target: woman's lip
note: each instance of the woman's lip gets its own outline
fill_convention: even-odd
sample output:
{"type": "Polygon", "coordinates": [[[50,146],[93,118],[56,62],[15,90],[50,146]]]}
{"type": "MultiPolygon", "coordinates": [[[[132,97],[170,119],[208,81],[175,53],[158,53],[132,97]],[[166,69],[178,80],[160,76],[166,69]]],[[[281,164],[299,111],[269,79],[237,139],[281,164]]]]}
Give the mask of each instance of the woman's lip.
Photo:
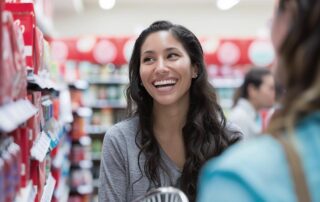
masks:
{"type": "Polygon", "coordinates": [[[178,79],[174,78],[164,78],[162,79],[157,79],[152,81],[152,83],[154,86],[159,85],[173,84],[174,85],[177,83],[178,79]],[[165,82],[168,81],[170,82],[165,82]],[[172,81],[174,82],[171,82],[172,81]]]}
{"type": "Polygon", "coordinates": [[[170,86],[156,87],[155,88],[157,92],[164,93],[168,93],[172,91],[174,89],[175,85],[170,85],[170,86]]]}

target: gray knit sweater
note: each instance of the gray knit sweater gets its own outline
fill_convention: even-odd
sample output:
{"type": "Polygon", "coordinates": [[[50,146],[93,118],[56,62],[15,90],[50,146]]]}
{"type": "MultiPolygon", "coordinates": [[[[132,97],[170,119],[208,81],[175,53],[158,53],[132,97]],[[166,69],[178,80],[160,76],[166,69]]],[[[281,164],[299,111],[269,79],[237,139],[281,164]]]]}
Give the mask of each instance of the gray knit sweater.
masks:
{"type": "MultiPolygon", "coordinates": [[[[153,187],[146,176],[141,174],[138,163],[138,157],[139,149],[135,142],[135,138],[138,128],[139,119],[135,117],[118,123],[110,128],[105,135],[103,144],[100,168],[99,186],[99,202],[129,202],[145,194],[149,189],[153,187]]],[[[181,172],[178,168],[164,152],[164,151],[160,149],[161,159],[163,164],[169,172],[160,172],[161,186],[175,186],[177,187],[181,172]]],[[[140,162],[142,170],[143,168],[145,159],[142,153],[140,162]]]]}

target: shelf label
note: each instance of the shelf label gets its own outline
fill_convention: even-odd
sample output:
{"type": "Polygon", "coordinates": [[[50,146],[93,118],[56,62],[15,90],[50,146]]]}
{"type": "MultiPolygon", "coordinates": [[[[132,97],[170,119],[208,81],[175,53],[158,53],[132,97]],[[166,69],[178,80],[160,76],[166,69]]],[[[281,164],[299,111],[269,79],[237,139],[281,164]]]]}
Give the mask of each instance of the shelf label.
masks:
{"type": "Polygon", "coordinates": [[[45,132],[41,132],[39,139],[36,141],[31,150],[31,156],[38,160],[38,161],[43,162],[43,160],[44,160],[49,148],[51,139],[48,136],[45,132]]]}
{"type": "Polygon", "coordinates": [[[46,184],[44,188],[43,194],[41,198],[41,202],[51,202],[52,197],[56,181],[52,176],[50,172],[49,175],[46,181],[46,184]]]}

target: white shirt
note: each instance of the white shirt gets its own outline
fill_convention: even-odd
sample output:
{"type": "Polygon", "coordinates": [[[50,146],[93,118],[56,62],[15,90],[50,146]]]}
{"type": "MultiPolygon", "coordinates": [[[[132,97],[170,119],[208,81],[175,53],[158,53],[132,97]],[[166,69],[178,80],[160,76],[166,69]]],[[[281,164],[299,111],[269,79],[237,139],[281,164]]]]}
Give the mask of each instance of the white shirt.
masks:
{"type": "Polygon", "coordinates": [[[262,131],[261,119],[259,119],[260,117],[253,106],[247,99],[241,98],[240,98],[237,103],[235,107],[233,108],[229,114],[228,118],[230,122],[235,124],[240,128],[242,133],[243,133],[243,139],[247,139],[253,136],[260,134],[262,131]]]}

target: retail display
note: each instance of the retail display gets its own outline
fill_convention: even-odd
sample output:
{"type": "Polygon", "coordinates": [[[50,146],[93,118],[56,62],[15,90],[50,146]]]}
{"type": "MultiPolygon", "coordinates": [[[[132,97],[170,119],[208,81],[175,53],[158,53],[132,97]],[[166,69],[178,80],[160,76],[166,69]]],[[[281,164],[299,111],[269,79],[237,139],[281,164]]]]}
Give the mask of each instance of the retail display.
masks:
{"type": "Polygon", "coordinates": [[[75,118],[72,129],[71,136],[73,141],[73,145],[71,153],[71,163],[75,165],[80,165],[81,160],[84,166],[71,166],[71,187],[83,187],[73,192],[72,198],[78,198],[78,200],[85,201],[91,197],[91,199],[95,198],[97,193],[101,150],[103,137],[107,129],[112,125],[125,117],[125,112],[126,102],[124,96],[124,92],[125,88],[128,83],[128,70],[126,65],[117,68],[114,64],[109,64],[103,65],[90,63],[85,61],[81,62],[68,61],[60,65],[63,73],[65,71],[65,79],[69,84],[72,100],[72,104],[75,118]],[[76,176],[82,176],[81,178],[76,176]]]}
{"type": "Polygon", "coordinates": [[[68,113],[68,103],[60,101],[60,93],[65,92],[52,80],[50,72],[51,61],[49,44],[45,40],[42,33],[36,24],[36,16],[34,10],[34,3],[10,3],[1,1],[0,41],[1,51],[0,69],[1,73],[0,106],[0,188],[1,193],[0,202],[25,201],[67,201],[68,192],[66,192],[68,172],[69,168],[63,166],[70,150],[66,136],[68,123],[73,120],[60,115],[68,113]]]}

